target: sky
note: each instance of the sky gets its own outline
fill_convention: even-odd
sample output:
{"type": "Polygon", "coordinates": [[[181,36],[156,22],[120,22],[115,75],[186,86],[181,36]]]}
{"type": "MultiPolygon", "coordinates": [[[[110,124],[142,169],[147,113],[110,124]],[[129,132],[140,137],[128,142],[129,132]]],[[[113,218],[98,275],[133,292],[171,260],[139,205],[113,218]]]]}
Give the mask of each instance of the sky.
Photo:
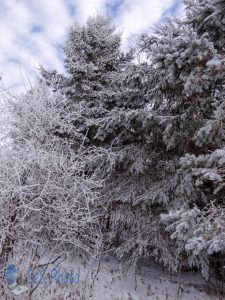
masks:
{"type": "Polygon", "coordinates": [[[74,21],[84,25],[88,17],[97,13],[109,15],[118,29],[123,32],[123,40],[122,47],[124,50],[128,48],[131,42],[133,36],[145,32],[150,32],[154,25],[164,21],[166,17],[175,16],[179,16],[183,14],[183,7],[182,0],[0,0],[0,76],[5,87],[12,89],[21,88],[26,90],[37,74],[38,67],[42,65],[47,69],[55,69],[59,72],[64,72],[63,63],[63,47],[68,31],[69,27],[74,21]]]}

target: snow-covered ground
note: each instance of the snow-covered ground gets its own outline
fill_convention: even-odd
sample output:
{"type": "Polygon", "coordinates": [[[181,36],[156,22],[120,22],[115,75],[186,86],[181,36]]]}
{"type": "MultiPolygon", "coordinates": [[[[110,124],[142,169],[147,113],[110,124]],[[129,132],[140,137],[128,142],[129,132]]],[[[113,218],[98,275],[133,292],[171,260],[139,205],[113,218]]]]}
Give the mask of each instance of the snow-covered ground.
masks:
{"type": "MultiPolygon", "coordinates": [[[[72,262],[58,259],[54,264],[49,264],[44,274],[45,282],[39,284],[30,297],[28,293],[37,286],[35,285],[27,284],[29,291],[17,296],[13,295],[9,290],[5,299],[12,300],[12,299],[25,300],[62,300],[66,299],[77,300],[84,300],[88,299],[97,300],[146,300],[144,299],[167,300],[183,299],[187,300],[196,299],[202,300],[219,299],[225,299],[215,295],[211,292],[209,296],[206,292],[207,290],[207,285],[200,275],[192,272],[186,272],[179,275],[172,275],[162,269],[155,262],[150,262],[139,268],[138,273],[134,274],[128,270],[124,273],[120,263],[111,257],[100,261],[100,263],[96,262],[92,264],[88,264],[84,265],[77,261],[72,262]],[[56,267],[60,268],[62,275],[73,270],[74,274],[80,273],[79,283],[67,284],[60,284],[54,273],[54,278],[50,278],[53,274],[56,267]]],[[[41,259],[38,264],[45,264],[48,260],[41,259]]]]}

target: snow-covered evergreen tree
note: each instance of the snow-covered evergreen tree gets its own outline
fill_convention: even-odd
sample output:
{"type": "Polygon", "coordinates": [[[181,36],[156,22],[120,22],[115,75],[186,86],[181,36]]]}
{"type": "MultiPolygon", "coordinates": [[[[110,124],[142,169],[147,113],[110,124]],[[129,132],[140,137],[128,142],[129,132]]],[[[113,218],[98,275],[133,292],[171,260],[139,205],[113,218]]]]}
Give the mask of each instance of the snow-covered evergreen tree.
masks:
{"type": "Polygon", "coordinates": [[[222,233],[224,226],[224,210],[223,205],[224,189],[224,178],[222,173],[224,156],[224,41],[225,20],[224,15],[224,1],[192,0],[186,2],[186,17],[178,20],[170,20],[165,26],[160,26],[152,36],[143,36],[140,43],[141,47],[145,50],[150,59],[150,63],[153,67],[149,85],[155,84],[154,88],[148,91],[149,95],[153,101],[153,111],[163,117],[161,124],[164,128],[162,135],[163,140],[167,148],[174,157],[180,158],[179,166],[174,174],[174,185],[167,208],[169,214],[162,214],[162,223],[167,225],[166,230],[171,233],[171,238],[177,242],[177,253],[180,258],[185,254],[191,265],[201,266],[204,277],[209,277],[210,271],[214,270],[218,276],[223,276],[225,270],[221,267],[224,263],[224,239],[222,233]]]}
{"type": "Polygon", "coordinates": [[[139,43],[140,50],[147,54],[149,60],[148,64],[136,65],[130,61],[132,57],[124,55],[119,51],[120,36],[116,34],[108,19],[100,16],[89,19],[86,26],[73,25],[65,49],[65,66],[68,72],[67,76],[42,70],[42,77],[47,81],[54,79],[54,89],[58,89],[68,97],[69,111],[74,117],[71,132],[63,132],[62,136],[72,140],[74,151],[82,145],[84,149],[90,146],[101,147],[110,152],[110,158],[102,155],[97,162],[87,158],[86,170],[91,174],[97,163],[100,171],[98,175],[107,180],[105,186],[101,189],[100,204],[98,208],[103,207],[101,217],[105,246],[112,247],[120,258],[129,257],[134,265],[140,258],[153,256],[173,270],[177,269],[187,263],[201,268],[204,276],[208,277],[210,270],[214,269],[221,276],[225,270],[217,266],[224,261],[224,240],[223,236],[224,220],[223,206],[224,188],[223,162],[224,158],[224,36],[224,0],[191,0],[186,2],[186,17],[179,19],[169,20],[165,25],[159,26],[153,34],[141,36],[139,43]],[[212,263],[216,258],[219,263],[212,263]]]}
{"type": "MultiPolygon", "coordinates": [[[[101,193],[101,204],[104,208],[102,216],[102,230],[105,235],[105,245],[115,245],[119,246],[116,252],[120,258],[127,254],[132,254],[131,259],[134,264],[141,258],[152,254],[169,265],[167,261],[168,257],[171,262],[170,266],[176,264],[169,239],[165,239],[158,211],[163,211],[170,198],[165,194],[172,189],[171,174],[170,168],[173,167],[173,158],[162,157],[162,152],[167,148],[158,139],[162,134],[161,122],[162,118],[148,110],[149,101],[147,92],[152,67],[145,64],[136,65],[129,60],[124,65],[124,56],[119,50],[119,44],[114,49],[107,47],[103,53],[106,61],[110,60],[113,67],[110,71],[104,69],[100,55],[99,41],[105,45],[109,38],[105,33],[104,25],[97,31],[98,26],[90,26],[94,24],[102,24],[102,17],[97,17],[88,21],[86,27],[82,28],[77,25],[72,27],[65,51],[66,57],[66,67],[68,71],[68,77],[58,81],[63,76],[42,71],[42,76],[47,80],[53,76],[56,83],[53,88],[58,88],[67,95],[69,90],[69,102],[74,115],[80,115],[73,123],[74,127],[80,134],[81,140],[74,139],[80,146],[79,141],[84,148],[92,145],[104,147],[112,153],[110,164],[108,159],[103,158],[98,162],[101,169],[101,176],[107,179],[105,187],[101,193]],[[84,90],[79,87],[81,80],[79,76],[78,67],[83,70],[88,66],[90,71],[82,73],[82,82],[86,83],[84,90]],[[97,62],[101,65],[95,68],[99,73],[99,67],[103,69],[101,76],[95,76],[95,69],[91,69],[97,62]],[[77,41],[72,33],[77,34],[78,29],[85,33],[77,41]],[[93,86],[94,82],[101,83],[101,89],[93,92],[93,86]],[[92,46],[92,56],[89,55],[90,42],[95,35],[95,42],[92,46]],[[152,232],[149,226],[152,221],[155,225],[152,232]],[[118,57],[123,57],[123,64],[118,62],[118,57]],[[75,97],[77,89],[79,97],[75,97]],[[115,101],[110,97],[113,93],[115,101]],[[161,158],[160,165],[156,162],[161,158]],[[164,243],[159,242],[164,238],[164,243]],[[97,58],[93,54],[98,53],[97,58]],[[153,209],[158,205],[159,209],[153,209]],[[109,78],[111,83],[109,87],[109,78]]],[[[87,168],[91,172],[93,163],[91,161],[87,168]]]]}
{"type": "Polygon", "coordinates": [[[111,21],[108,17],[97,15],[97,16],[88,18],[86,26],[81,26],[76,23],[71,27],[64,50],[65,54],[65,66],[67,73],[66,77],[53,71],[51,72],[42,69],[42,76],[48,81],[55,77],[55,86],[59,86],[68,97],[74,102],[85,102],[90,106],[98,106],[110,109],[116,106],[125,106],[127,101],[127,90],[121,82],[121,75],[124,74],[133,57],[132,52],[125,54],[120,51],[121,39],[121,34],[116,32],[116,28],[113,26],[111,21]]]}

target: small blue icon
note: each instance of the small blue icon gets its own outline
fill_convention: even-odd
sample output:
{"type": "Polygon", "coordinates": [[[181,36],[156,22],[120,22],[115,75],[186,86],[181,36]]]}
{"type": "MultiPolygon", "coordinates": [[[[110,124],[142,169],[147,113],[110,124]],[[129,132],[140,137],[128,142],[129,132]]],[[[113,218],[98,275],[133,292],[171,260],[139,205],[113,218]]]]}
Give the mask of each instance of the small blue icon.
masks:
{"type": "Polygon", "coordinates": [[[8,285],[12,285],[16,283],[16,280],[18,271],[14,264],[9,264],[6,269],[5,275],[7,282],[8,285]]]}

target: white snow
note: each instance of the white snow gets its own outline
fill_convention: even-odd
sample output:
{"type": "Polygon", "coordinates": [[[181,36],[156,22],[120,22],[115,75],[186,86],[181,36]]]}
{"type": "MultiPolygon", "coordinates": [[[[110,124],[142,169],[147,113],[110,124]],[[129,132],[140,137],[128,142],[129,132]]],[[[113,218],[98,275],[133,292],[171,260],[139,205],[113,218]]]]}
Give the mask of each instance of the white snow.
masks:
{"type": "MultiPolygon", "coordinates": [[[[60,285],[56,282],[40,284],[29,299],[28,293],[36,286],[30,287],[29,291],[15,298],[19,300],[62,300],[66,299],[77,300],[84,300],[88,299],[97,300],[143,300],[147,299],[156,300],[174,300],[178,299],[191,300],[205,300],[220,299],[219,297],[206,294],[207,288],[207,284],[201,276],[190,271],[177,275],[171,275],[154,262],[144,263],[135,274],[130,270],[126,271],[118,261],[111,257],[108,257],[101,261],[90,264],[86,264],[86,266],[77,260],[72,262],[66,261],[58,261],[53,265],[48,266],[49,270],[57,266],[62,270],[67,271],[73,270],[80,273],[80,283],[71,285],[60,285]]],[[[8,291],[7,299],[12,300],[14,296],[8,291]]],[[[39,262],[39,265],[49,261],[45,259],[39,262]]]]}

